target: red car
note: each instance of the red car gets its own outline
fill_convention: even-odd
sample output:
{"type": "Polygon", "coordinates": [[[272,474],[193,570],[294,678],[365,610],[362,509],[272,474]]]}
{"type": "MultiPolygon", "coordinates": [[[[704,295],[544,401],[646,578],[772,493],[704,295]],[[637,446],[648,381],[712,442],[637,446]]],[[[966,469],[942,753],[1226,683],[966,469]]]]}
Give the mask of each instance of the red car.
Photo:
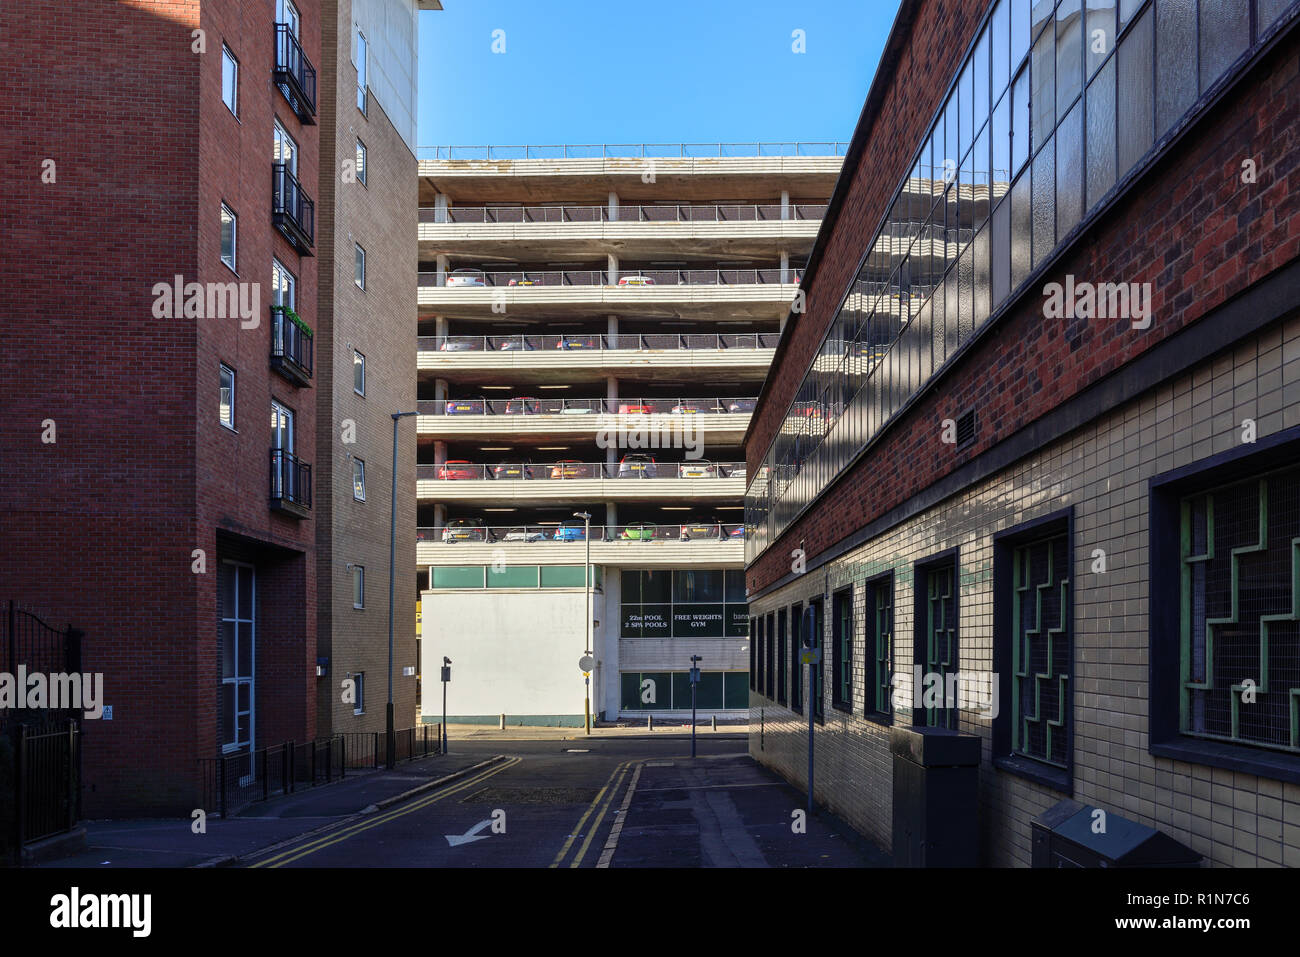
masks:
{"type": "Polygon", "coordinates": [[[449,460],[438,469],[438,479],[446,480],[477,479],[483,477],[478,466],[472,465],[466,460],[449,460]]]}

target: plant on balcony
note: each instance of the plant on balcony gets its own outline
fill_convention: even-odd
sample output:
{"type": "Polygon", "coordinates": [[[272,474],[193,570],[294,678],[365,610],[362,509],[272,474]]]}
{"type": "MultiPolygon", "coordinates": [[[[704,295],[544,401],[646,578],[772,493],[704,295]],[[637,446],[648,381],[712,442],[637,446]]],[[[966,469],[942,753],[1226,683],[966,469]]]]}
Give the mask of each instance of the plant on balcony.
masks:
{"type": "Polygon", "coordinates": [[[305,323],[292,308],[285,306],[273,305],[271,310],[280,312],[299,328],[306,336],[310,337],[314,335],[313,331],[310,326],[305,323]]]}

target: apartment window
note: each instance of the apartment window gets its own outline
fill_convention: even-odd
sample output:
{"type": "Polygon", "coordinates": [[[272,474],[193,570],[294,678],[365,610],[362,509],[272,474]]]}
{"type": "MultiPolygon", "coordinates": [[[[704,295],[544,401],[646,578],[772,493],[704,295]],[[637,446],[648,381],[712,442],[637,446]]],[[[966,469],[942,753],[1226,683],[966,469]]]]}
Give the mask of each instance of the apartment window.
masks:
{"type": "Polygon", "coordinates": [[[365,355],[354,349],[354,392],[359,395],[364,396],[366,388],[365,355]]]}
{"type": "Polygon", "coordinates": [[[356,59],[357,77],[357,107],[364,115],[367,110],[368,88],[368,46],[365,34],[358,30],[357,35],[357,55],[356,59]]]}
{"type": "Polygon", "coordinates": [[[915,724],[956,730],[958,726],[957,677],[959,671],[958,592],[956,553],[952,552],[917,565],[914,574],[914,663],[921,668],[921,689],[910,689],[914,697],[919,693],[922,706],[912,717],[915,724]]]}
{"type": "Polygon", "coordinates": [[[783,609],[777,612],[776,676],[776,699],[779,704],[785,704],[787,700],[788,663],[787,648],[787,612],[783,609]]]}
{"type": "Polygon", "coordinates": [[[366,250],[359,244],[355,244],[355,256],[354,279],[356,286],[363,290],[366,288],[366,250]]]}
{"type": "Polygon", "coordinates": [[[865,637],[864,666],[866,681],[864,701],[864,713],[871,716],[888,718],[892,712],[891,698],[892,688],[892,651],[894,640],[894,580],[892,572],[866,582],[864,600],[865,637]]]}
{"type": "Polygon", "coordinates": [[[222,51],[222,99],[233,115],[238,116],[238,78],[239,64],[229,47],[223,44],[222,51]]]}
{"type": "Polygon", "coordinates": [[[235,430],[235,386],[236,378],[234,369],[222,363],[219,368],[220,385],[219,390],[219,416],[221,424],[231,430],[235,430]]]}
{"type": "Polygon", "coordinates": [[[354,564],[350,566],[352,574],[353,594],[353,606],[356,610],[364,608],[364,575],[365,571],[364,566],[354,564]]]}
{"type": "Polygon", "coordinates": [[[803,705],[803,678],[804,668],[801,657],[802,653],[802,627],[803,609],[801,604],[793,604],[789,610],[792,654],[792,665],[790,699],[790,707],[797,713],[802,713],[803,705]]]}
{"type": "Polygon", "coordinates": [[[221,207],[220,221],[221,225],[221,261],[233,271],[236,270],[237,261],[236,257],[237,241],[237,218],[230,207],[223,203],[221,207]]]}
{"type": "Polygon", "coordinates": [[[853,594],[852,587],[836,592],[833,597],[834,633],[832,651],[832,705],[838,710],[852,713],[852,671],[853,667],[852,652],[854,627],[853,612],[853,594]]]}
{"type": "Polygon", "coordinates": [[[1300,783],[1300,719],[1300,471],[1300,428],[1266,439],[1258,452],[1250,446],[1152,481],[1151,607],[1169,609],[1168,614],[1151,614],[1151,749],[1154,754],[1300,783]]]}
{"type": "Polygon", "coordinates": [[[365,711],[365,672],[350,673],[350,677],[354,683],[354,715],[362,715],[365,711]]]}
{"type": "Polygon", "coordinates": [[[356,144],[356,176],[358,181],[363,185],[367,185],[367,149],[363,141],[358,138],[356,144]]]}
{"type": "Polygon", "coordinates": [[[366,496],[365,487],[365,461],[358,458],[353,458],[353,485],[354,499],[358,501],[365,501],[366,496]]]}

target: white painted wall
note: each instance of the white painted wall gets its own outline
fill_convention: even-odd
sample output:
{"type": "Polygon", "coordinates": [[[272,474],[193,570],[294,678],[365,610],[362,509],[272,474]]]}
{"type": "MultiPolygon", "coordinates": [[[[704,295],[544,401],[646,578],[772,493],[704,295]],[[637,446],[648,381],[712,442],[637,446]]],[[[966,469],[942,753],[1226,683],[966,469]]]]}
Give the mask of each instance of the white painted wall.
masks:
{"type": "Polygon", "coordinates": [[[418,14],[414,0],[353,0],[352,9],[353,22],[352,57],[355,66],[357,53],[356,33],[359,28],[366,36],[369,48],[368,67],[368,87],[414,154],[417,92],[418,14]]]}
{"type": "Polygon", "coordinates": [[[425,592],[422,596],[422,638],[423,714],[429,719],[441,718],[442,694],[439,678],[443,655],[452,659],[452,681],[448,691],[447,710],[449,715],[583,715],[584,687],[578,661],[584,650],[585,592],[581,589],[546,589],[504,589],[425,592]]]}

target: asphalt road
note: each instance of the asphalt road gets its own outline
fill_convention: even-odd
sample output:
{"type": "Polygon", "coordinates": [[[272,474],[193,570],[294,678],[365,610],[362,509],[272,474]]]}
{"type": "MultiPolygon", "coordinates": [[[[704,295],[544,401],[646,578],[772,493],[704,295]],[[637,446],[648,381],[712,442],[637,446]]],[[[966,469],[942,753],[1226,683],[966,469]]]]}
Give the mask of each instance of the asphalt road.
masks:
{"type": "Polygon", "coordinates": [[[688,738],[507,741],[452,741],[452,753],[502,759],[464,778],[402,803],[248,857],[251,867],[552,867],[869,866],[881,862],[816,817],[801,829],[792,823],[793,810],[802,807],[802,796],[747,757],[745,736],[709,733],[698,740],[698,758],[690,759],[688,738]]]}

